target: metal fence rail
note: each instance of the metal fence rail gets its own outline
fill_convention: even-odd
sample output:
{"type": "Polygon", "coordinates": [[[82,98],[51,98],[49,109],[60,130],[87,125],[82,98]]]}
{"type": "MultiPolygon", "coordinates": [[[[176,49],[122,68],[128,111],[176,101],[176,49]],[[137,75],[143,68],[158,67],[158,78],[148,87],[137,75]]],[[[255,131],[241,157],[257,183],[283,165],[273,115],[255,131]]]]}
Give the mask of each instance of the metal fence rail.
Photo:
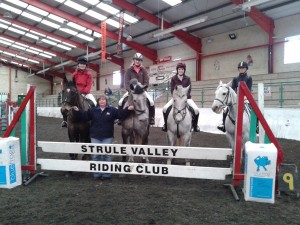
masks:
{"type": "MultiPolygon", "coordinates": [[[[300,81],[291,81],[287,82],[268,82],[264,83],[265,91],[265,106],[275,108],[300,108],[300,81]]],[[[198,106],[198,107],[203,108],[211,107],[214,98],[216,87],[209,86],[207,87],[197,88],[193,88],[192,93],[193,99],[198,106]]],[[[169,101],[172,97],[170,93],[169,82],[165,82],[153,87],[148,90],[149,94],[154,98],[155,104],[161,107],[169,101]]],[[[60,95],[52,95],[48,96],[38,96],[37,103],[37,107],[59,107],[61,104],[61,99],[60,95]]],[[[121,89],[108,96],[107,95],[110,106],[111,104],[116,108],[120,99],[126,91],[125,89],[121,89]]],[[[255,100],[257,100],[257,84],[253,84],[253,90],[252,90],[255,100]]],[[[96,99],[103,94],[93,93],[96,99]]]]}

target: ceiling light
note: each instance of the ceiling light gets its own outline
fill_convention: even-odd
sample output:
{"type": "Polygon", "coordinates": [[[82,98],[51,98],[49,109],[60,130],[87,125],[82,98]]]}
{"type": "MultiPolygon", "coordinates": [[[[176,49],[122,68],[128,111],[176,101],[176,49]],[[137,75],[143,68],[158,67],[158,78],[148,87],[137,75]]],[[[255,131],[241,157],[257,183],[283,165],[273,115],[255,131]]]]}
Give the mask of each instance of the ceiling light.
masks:
{"type": "Polygon", "coordinates": [[[230,33],[229,36],[230,39],[233,40],[237,38],[237,35],[234,33],[230,33]]]}
{"type": "Polygon", "coordinates": [[[37,41],[37,43],[41,44],[42,42],[43,44],[43,38],[40,37],[37,41]]]}
{"type": "Polygon", "coordinates": [[[209,38],[205,41],[208,43],[212,43],[213,42],[213,38],[209,38]]]}
{"type": "Polygon", "coordinates": [[[61,28],[66,28],[68,25],[69,20],[68,22],[68,20],[64,20],[61,25],[61,28]]]}
{"type": "Polygon", "coordinates": [[[130,35],[128,35],[126,39],[126,41],[132,41],[133,39],[134,38],[130,35]]]}
{"type": "Polygon", "coordinates": [[[163,1],[172,6],[176,5],[182,2],[181,0],[163,0],[163,1]]]}
{"type": "Polygon", "coordinates": [[[195,25],[206,21],[208,17],[209,16],[205,16],[203,17],[197,18],[197,19],[186,22],[172,27],[161,31],[153,35],[154,38],[159,37],[172,32],[179,30],[195,25]]]}
{"type": "Polygon", "coordinates": [[[251,11],[251,7],[261,4],[271,1],[272,0],[251,0],[253,1],[248,1],[243,3],[242,5],[242,9],[243,11],[247,11],[249,12],[251,11]]]}
{"type": "Polygon", "coordinates": [[[3,15],[4,18],[8,19],[12,19],[13,17],[11,13],[12,12],[6,11],[3,15]]]}

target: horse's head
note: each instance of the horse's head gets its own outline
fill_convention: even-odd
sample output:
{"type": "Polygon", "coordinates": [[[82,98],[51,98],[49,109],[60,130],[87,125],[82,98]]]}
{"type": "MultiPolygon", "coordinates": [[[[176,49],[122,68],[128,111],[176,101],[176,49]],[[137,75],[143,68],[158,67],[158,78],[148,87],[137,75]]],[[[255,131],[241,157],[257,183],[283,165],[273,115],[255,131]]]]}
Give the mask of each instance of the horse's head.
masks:
{"type": "Polygon", "coordinates": [[[146,85],[142,85],[139,81],[138,83],[138,80],[134,78],[133,80],[132,78],[129,82],[130,85],[129,86],[131,91],[136,94],[142,94],[147,88],[147,86],[146,85]]]}
{"type": "Polygon", "coordinates": [[[215,98],[212,105],[212,109],[214,113],[220,114],[224,108],[231,105],[235,103],[233,97],[234,94],[235,96],[235,92],[232,90],[231,86],[231,82],[227,83],[228,84],[223,84],[221,80],[215,92],[215,98]]]}
{"type": "Polygon", "coordinates": [[[73,106],[77,105],[79,92],[78,92],[76,84],[74,80],[69,81],[65,79],[64,82],[64,87],[62,93],[62,104],[64,108],[68,110],[73,106]]]}
{"type": "Polygon", "coordinates": [[[174,107],[173,113],[175,121],[178,122],[184,119],[186,113],[187,101],[188,97],[188,93],[190,86],[184,88],[183,86],[179,85],[180,86],[176,86],[173,92],[173,109],[174,107]]]}
{"type": "Polygon", "coordinates": [[[145,113],[148,108],[147,98],[146,96],[145,89],[145,85],[143,85],[138,82],[135,84],[131,84],[132,86],[130,93],[129,91],[128,105],[133,105],[135,109],[135,113],[140,114],[145,113]]]}

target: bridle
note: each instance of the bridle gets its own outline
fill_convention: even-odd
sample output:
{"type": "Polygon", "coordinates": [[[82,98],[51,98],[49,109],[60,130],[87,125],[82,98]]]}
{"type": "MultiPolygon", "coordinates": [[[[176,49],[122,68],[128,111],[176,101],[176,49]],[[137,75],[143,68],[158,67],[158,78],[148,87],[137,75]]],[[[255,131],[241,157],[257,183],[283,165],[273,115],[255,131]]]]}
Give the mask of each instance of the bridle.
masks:
{"type": "Polygon", "coordinates": [[[186,112],[187,106],[187,102],[184,107],[182,109],[178,109],[174,104],[173,106],[174,110],[173,111],[173,117],[175,121],[176,125],[177,124],[185,118],[187,111],[186,112]],[[182,118],[181,120],[176,120],[176,118],[175,118],[177,114],[181,114],[182,118]]]}
{"type": "MultiPolygon", "coordinates": [[[[227,92],[223,101],[217,98],[213,99],[219,102],[224,106],[228,106],[228,110],[229,110],[227,114],[228,117],[233,124],[234,125],[235,125],[235,121],[230,115],[230,110],[233,105],[238,104],[235,102],[236,103],[232,103],[228,104],[230,94],[230,90],[229,87],[225,87],[227,90],[227,92]]],[[[221,87],[222,87],[224,86],[220,86],[218,89],[221,87]]]]}
{"type": "MultiPolygon", "coordinates": [[[[224,106],[231,106],[237,103],[229,104],[228,103],[230,92],[229,87],[225,87],[227,90],[227,92],[225,97],[223,101],[217,98],[213,99],[219,102],[224,106]]],[[[222,87],[221,85],[218,89],[221,87],[222,87]]]]}
{"type": "Polygon", "coordinates": [[[68,98],[66,97],[63,99],[62,104],[65,104],[63,105],[67,104],[71,106],[75,106],[72,104],[77,101],[75,101],[76,99],[77,94],[78,96],[78,92],[77,90],[75,91],[71,90],[71,88],[67,88],[66,91],[71,94],[69,94],[70,96],[68,98]]]}

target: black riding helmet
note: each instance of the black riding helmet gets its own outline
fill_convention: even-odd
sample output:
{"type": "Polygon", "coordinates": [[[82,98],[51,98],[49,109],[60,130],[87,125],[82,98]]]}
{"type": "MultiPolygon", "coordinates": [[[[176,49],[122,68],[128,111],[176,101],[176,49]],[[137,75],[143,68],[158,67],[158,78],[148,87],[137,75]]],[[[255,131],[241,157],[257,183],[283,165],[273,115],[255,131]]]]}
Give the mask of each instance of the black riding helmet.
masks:
{"type": "Polygon", "coordinates": [[[246,68],[248,71],[248,66],[247,62],[242,61],[242,63],[241,61],[238,65],[238,69],[241,68],[246,68]]]}
{"type": "Polygon", "coordinates": [[[185,73],[186,69],[186,67],[185,63],[181,62],[179,62],[176,67],[177,74],[178,72],[178,68],[183,68],[185,73]]]}
{"type": "Polygon", "coordinates": [[[82,56],[77,59],[78,64],[82,64],[87,65],[88,63],[88,61],[86,57],[84,56],[82,56]]]}

